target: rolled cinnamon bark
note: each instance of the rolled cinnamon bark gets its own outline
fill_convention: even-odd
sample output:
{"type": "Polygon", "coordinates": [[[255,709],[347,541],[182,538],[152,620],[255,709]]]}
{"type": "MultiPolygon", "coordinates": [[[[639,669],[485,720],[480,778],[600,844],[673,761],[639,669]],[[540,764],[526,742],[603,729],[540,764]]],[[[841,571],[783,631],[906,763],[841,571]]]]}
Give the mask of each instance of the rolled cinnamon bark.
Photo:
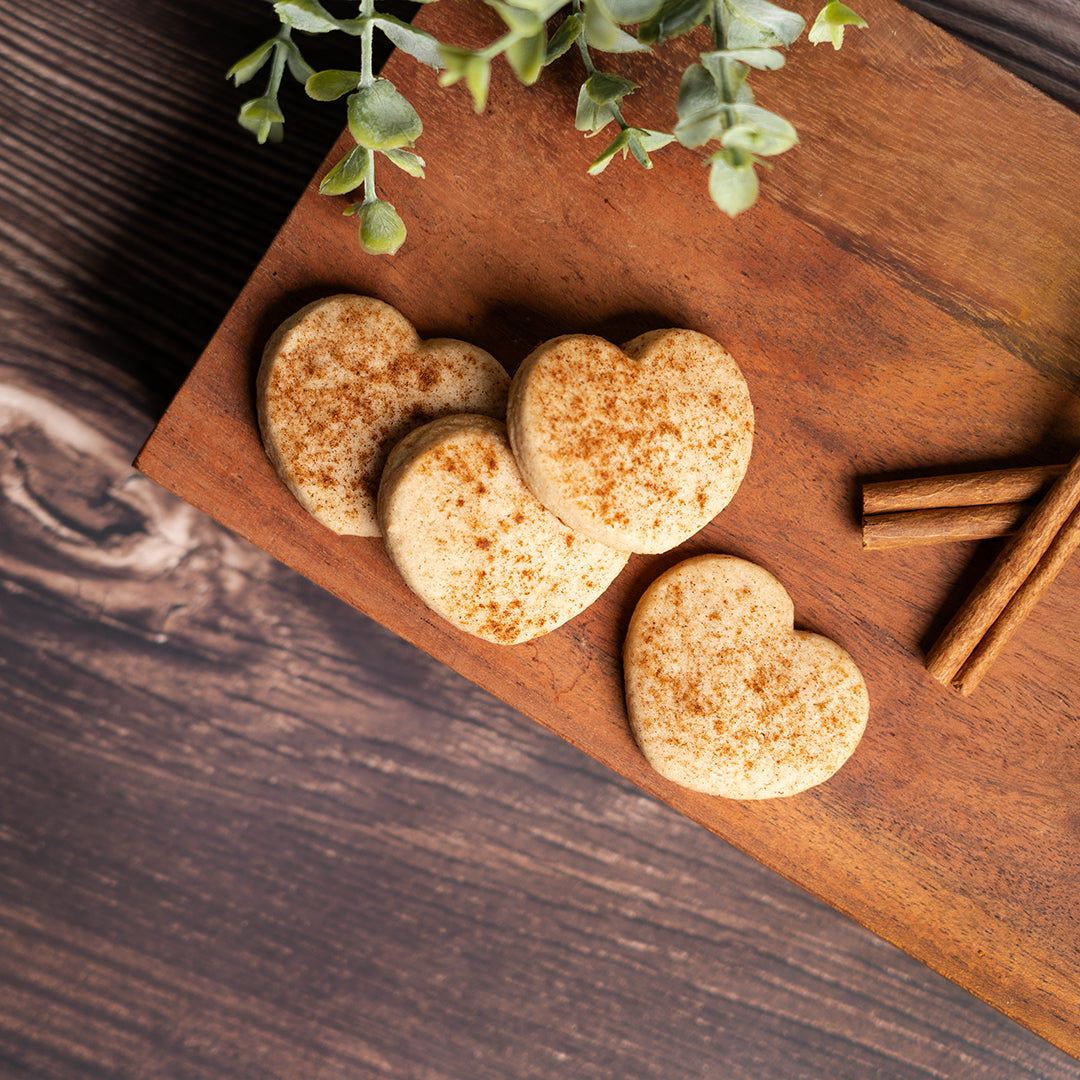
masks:
{"type": "Polygon", "coordinates": [[[1080,454],[1078,454],[1037,505],[948,624],[926,658],[926,668],[934,678],[945,684],[953,683],[963,665],[1014,595],[1046,553],[1064,524],[1080,503],[1080,454]]]}
{"type": "Polygon", "coordinates": [[[973,691],[991,665],[1040,599],[1080,543],[1080,509],[1076,509],[1069,517],[1058,532],[1045,553],[966,660],[953,680],[953,685],[965,696],[973,691]]]}
{"type": "Polygon", "coordinates": [[[1010,503],[913,510],[864,516],[862,520],[862,544],[865,549],[874,550],[1001,537],[1014,533],[1032,510],[1032,503],[1016,502],[1010,503]]]}
{"type": "Polygon", "coordinates": [[[950,475],[912,478],[866,484],[862,487],[863,515],[914,510],[1024,502],[1043,493],[1053,481],[1065,471],[1067,465],[1049,465],[984,471],[950,475]]]}

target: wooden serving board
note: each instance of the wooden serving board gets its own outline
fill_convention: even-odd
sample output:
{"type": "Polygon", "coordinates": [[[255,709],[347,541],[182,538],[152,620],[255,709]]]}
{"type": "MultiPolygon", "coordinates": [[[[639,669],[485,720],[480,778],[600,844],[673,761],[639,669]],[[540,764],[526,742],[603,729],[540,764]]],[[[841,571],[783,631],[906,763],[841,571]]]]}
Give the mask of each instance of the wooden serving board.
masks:
{"type": "MultiPolygon", "coordinates": [[[[1080,1055],[1080,619],[1080,564],[1067,569],[973,697],[964,700],[926,676],[923,652],[995,552],[993,543],[863,552],[856,499],[859,481],[907,473],[1065,460],[1080,442],[1080,169],[1080,120],[890,0],[864,0],[869,30],[851,34],[841,53],[799,42],[784,70],[754,77],[759,102],[796,122],[802,142],[765,174],[759,205],[731,223],[708,203],[700,158],[675,146],[656,153],[651,173],[618,159],[599,179],[585,173],[604,139],[586,141],[572,129],[578,73],[553,70],[524,90],[497,64],[488,108],[475,116],[463,88],[440,89],[433,73],[395,56],[385,70],[424,117],[425,181],[381,170],[386,193],[407,216],[409,241],[393,260],[361,257],[341,201],[318,196],[314,179],[143,450],[137,467],[215,518],[703,825],[1073,1054],[1080,1055]],[[758,432],[748,477],[730,507],[690,543],[662,557],[636,557],[601,600],[564,628],[532,644],[503,648],[470,639],[444,624],[407,593],[376,540],[337,537],[307,518],[276,479],[261,449],[253,413],[253,371],[275,324],[311,298],[339,290],[373,294],[400,308],[425,336],[465,337],[492,351],[511,370],[535,344],[558,333],[587,330],[621,342],[649,328],[686,325],[717,337],[740,359],[754,398],[758,432]],[[793,799],[750,804],[700,796],[666,783],[647,767],[627,732],[619,656],[630,611],[646,584],[681,557],[705,551],[727,551],[761,562],[789,588],[800,625],[839,640],[864,669],[873,704],[868,731],[856,755],[830,782],[793,799]]],[[[626,106],[637,123],[669,129],[680,71],[706,43],[692,37],[648,61],[648,84],[626,106]]],[[[474,44],[492,37],[485,8],[441,3],[419,16],[444,41],[474,44]]],[[[644,70],[640,58],[615,58],[605,66],[633,75],[644,70]]]]}

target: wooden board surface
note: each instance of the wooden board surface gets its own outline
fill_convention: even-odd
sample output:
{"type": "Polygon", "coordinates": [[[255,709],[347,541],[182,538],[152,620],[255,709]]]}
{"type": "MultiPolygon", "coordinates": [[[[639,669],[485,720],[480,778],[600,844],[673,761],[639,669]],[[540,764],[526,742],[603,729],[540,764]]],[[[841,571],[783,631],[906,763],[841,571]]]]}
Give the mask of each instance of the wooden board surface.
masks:
{"type": "MultiPolygon", "coordinates": [[[[463,93],[439,91],[432,74],[395,59],[387,70],[425,118],[426,181],[387,177],[387,190],[407,214],[411,239],[393,261],[361,259],[338,202],[306,192],[137,460],[145,473],[607,765],[1073,1054],[1079,1053],[1080,883],[1074,852],[1080,805],[1076,730],[1080,633],[1072,616],[1080,570],[1071,565],[973,699],[961,700],[928,680],[921,653],[994,551],[990,545],[862,553],[853,499],[858,479],[912,471],[1064,459],[1078,442],[1080,184],[1072,168],[1080,121],[901,7],[881,2],[864,6],[872,29],[836,55],[804,46],[786,69],[760,80],[759,100],[795,121],[803,143],[768,174],[759,206],[731,224],[707,204],[702,167],[682,151],[659,152],[651,175],[618,161],[598,180],[584,174],[597,145],[572,136],[573,87],[554,77],[525,92],[500,75],[484,116],[474,117],[463,93]],[[533,344],[556,333],[583,329],[622,341],[652,326],[685,325],[713,334],[739,356],[753,393],[759,431],[748,479],[728,510],[692,542],[663,557],[637,557],[598,604],[558,633],[511,650],[467,640],[420,607],[395,577],[378,541],[337,538],[309,521],[278,484],[259,446],[252,405],[253,366],[272,327],[308,298],[341,289],[370,293],[398,306],[426,336],[453,335],[481,343],[512,369],[533,344]],[[645,766],[626,730],[617,653],[634,599],[664,565],[703,550],[731,551],[766,565],[791,591],[799,624],[837,638],[861,663],[872,695],[871,725],[857,755],[832,782],[794,799],[751,806],[697,796],[665,783],[645,766]],[[1021,150],[1003,148],[1002,133],[1025,132],[1021,150]]],[[[689,47],[666,63],[662,92],[643,94],[639,107],[659,125],[689,47]]],[[[465,39],[474,26],[440,8],[440,37],[465,39]]]]}

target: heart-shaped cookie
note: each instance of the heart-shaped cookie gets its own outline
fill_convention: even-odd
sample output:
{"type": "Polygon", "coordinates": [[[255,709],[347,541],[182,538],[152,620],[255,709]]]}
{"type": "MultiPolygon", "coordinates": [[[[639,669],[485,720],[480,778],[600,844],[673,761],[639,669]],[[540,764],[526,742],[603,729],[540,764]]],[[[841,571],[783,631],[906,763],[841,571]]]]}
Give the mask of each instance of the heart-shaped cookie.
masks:
{"type": "Polygon", "coordinates": [[[507,419],[511,442],[525,481],[540,501],[573,528],[598,541],[626,551],[664,552],[692,536],[728,504],[742,481],[750,459],[754,426],[753,410],[746,382],[733,357],[708,335],[680,328],[647,332],[619,348],[602,338],[580,334],[558,337],[538,347],[524,361],[512,381],[507,419]]]}
{"type": "Polygon", "coordinates": [[[378,514],[388,553],[408,586],[432,609],[455,626],[478,637],[501,644],[521,643],[549,632],[580,613],[602,593],[625,565],[628,556],[577,534],[548,511],[529,492],[519,475],[503,422],[478,414],[442,417],[408,434],[390,453],[379,490],[378,514]]]}
{"type": "Polygon", "coordinates": [[[827,780],[846,762],[863,736],[870,704],[865,683],[853,660],[840,646],[823,636],[793,629],[793,603],[782,585],[764,569],[748,561],[724,555],[703,555],[683,561],[656,578],[637,604],[624,642],[625,695],[632,733],[650,764],[662,775],[680,785],[709,794],[744,800],[789,796],[827,780]]]}
{"type": "Polygon", "coordinates": [[[371,297],[340,294],[311,303],[287,320],[267,342],[257,380],[258,419],[265,449],[278,474],[307,511],[337,534],[378,535],[375,503],[380,476],[389,450],[406,432],[435,417],[465,411],[504,417],[510,377],[491,354],[466,342],[449,339],[421,340],[411,323],[393,307],[371,297]]]}

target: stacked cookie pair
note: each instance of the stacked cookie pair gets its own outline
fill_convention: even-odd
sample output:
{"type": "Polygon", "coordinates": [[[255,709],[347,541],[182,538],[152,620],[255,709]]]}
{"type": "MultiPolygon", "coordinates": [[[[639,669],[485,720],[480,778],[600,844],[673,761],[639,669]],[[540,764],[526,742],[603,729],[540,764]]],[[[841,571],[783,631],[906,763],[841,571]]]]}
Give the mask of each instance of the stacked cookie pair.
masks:
{"type": "MultiPolygon", "coordinates": [[[[389,556],[411,590],[448,622],[478,637],[507,646],[533,640],[577,616],[608,588],[633,553],[664,553],[694,535],[728,504],[741,484],[750,460],[755,419],[747,384],[735,360],[709,336],[684,329],[653,330],[619,347],[594,335],[572,334],[546,341],[523,360],[512,380],[490,353],[462,341],[424,340],[394,308],[367,296],[337,295],[309,305],[284,324],[267,344],[257,382],[259,423],[267,453],[284,482],[308,512],[337,533],[383,537],[389,556]]],[[[637,604],[624,647],[626,697],[631,729],[651,765],[677,784],[741,799],[790,794],[828,778],[850,755],[866,724],[866,691],[854,662],[832,641],[793,630],[793,606],[778,581],[758,566],[723,554],[685,560],[655,581],[637,604]]]]}

